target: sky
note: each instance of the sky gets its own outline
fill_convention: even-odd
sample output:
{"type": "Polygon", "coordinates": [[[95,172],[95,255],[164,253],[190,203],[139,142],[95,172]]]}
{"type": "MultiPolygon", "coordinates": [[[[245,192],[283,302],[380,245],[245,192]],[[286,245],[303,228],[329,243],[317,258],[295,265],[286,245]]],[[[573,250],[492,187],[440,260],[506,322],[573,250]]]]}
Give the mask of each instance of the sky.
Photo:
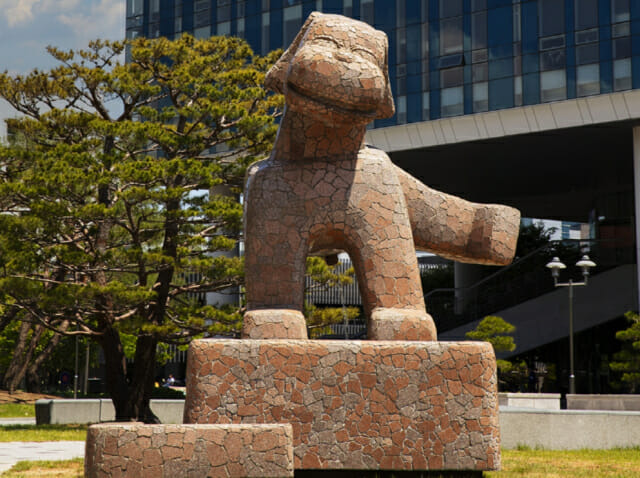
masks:
{"type": "MultiPolygon", "coordinates": [[[[125,35],[125,14],[126,0],[0,0],[0,71],[7,71],[12,74],[25,74],[36,68],[45,69],[53,67],[57,63],[47,54],[46,47],[50,45],[65,49],[85,48],[90,40],[98,39],[122,40],[125,35]]],[[[10,105],[0,101],[0,138],[4,138],[6,134],[3,118],[16,116],[10,105]]]]}

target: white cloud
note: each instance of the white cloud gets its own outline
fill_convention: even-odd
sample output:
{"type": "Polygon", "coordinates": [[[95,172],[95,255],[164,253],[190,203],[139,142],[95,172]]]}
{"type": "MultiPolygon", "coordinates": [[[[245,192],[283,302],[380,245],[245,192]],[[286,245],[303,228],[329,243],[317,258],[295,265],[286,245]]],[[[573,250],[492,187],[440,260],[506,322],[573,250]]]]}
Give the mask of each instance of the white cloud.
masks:
{"type": "Polygon", "coordinates": [[[72,30],[76,36],[84,40],[99,38],[110,39],[124,39],[125,2],[121,0],[100,0],[91,2],[82,9],[75,8],[66,13],[59,13],[57,16],[58,21],[72,30]]]}
{"type": "Polygon", "coordinates": [[[38,3],[39,0],[0,0],[0,8],[4,13],[8,26],[11,27],[27,22],[33,19],[33,6],[38,3]]]}

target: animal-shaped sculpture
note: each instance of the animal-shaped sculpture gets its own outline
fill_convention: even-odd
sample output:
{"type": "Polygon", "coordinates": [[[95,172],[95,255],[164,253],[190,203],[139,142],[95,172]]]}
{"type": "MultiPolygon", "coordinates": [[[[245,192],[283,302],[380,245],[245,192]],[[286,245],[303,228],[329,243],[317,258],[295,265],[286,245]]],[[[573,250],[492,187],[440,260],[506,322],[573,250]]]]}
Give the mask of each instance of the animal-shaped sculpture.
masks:
{"type": "Polygon", "coordinates": [[[415,247],[463,262],[506,265],[513,258],[519,225],[519,211],[506,206],[477,204],[433,190],[394,165],[383,151],[367,147],[364,143],[366,124],[377,118],[386,118],[395,114],[387,70],[387,39],[385,34],[364,23],[340,16],[312,13],[289,48],[267,74],[266,86],[285,95],[285,109],[273,151],[269,159],[255,164],[249,169],[245,192],[245,259],[247,308],[242,336],[250,338],[307,338],[303,313],[305,262],[308,254],[339,250],[346,251],[354,263],[368,325],[368,338],[379,340],[436,340],[436,328],[425,308],[415,251],[415,247]]]}

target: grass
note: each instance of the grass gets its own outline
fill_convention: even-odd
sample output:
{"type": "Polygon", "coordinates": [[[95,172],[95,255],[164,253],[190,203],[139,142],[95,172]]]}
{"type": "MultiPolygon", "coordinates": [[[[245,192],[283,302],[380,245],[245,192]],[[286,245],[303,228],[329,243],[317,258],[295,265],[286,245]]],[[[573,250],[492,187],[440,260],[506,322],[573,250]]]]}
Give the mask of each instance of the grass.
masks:
{"type": "Polygon", "coordinates": [[[83,469],[84,458],[77,458],[77,459],[58,461],[25,461],[16,463],[11,469],[1,474],[0,478],[79,478],[83,477],[84,470],[83,469]]]}
{"type": "Polygon", "coordinates": [[[483,476],[489,478],[508,478],[521,477],[534,478],[573,477],[577,478],[588,477],[602,478],[627,477],[640,477],[640,448],[633,448],[602,450],[571,450],[567,451],[551,450],[532,450],[524,447],[514,450],[502,450],[502,472],[486,472],[483,476]]]}
{"type": "Polygon", "coordinates": [[[0,442],[27,441],[37,442],[46,441],[84,441],[86,438],[87,425],[74,425],[16,425],[0,426],[0,442]]]}
{"type": "Polygon", "coordinates": [[[27,417],[35,417],[35,404],[17,403],[2,403],[0,406],[0,418],[27,417]]]}

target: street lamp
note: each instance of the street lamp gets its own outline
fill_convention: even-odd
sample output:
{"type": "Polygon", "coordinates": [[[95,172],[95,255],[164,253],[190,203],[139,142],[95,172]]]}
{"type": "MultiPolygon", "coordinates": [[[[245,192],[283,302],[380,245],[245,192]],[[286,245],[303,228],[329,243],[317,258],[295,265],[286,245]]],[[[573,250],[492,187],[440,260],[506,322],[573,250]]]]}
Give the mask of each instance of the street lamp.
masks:
{"type": "Polygon", "coordinates": [[[576,263],[576,266],[582,269],[583,282],[574,282],[571,278],[567,283],[558,282],[560,270],[566,269],[566,265],[560,261],[558,257],[553,257],[552,261],[546,264],[547,268],[551,269],[552,276],[554,280],[554,287],[568,287],[569,291],[569,343],[570,363],[569,394],[575,394],[574,355],[573,330],[573,286],[586,286],[588,282],[589,269],[597,265],[586,255],[583,255],[582,259],[576,263]]]}

